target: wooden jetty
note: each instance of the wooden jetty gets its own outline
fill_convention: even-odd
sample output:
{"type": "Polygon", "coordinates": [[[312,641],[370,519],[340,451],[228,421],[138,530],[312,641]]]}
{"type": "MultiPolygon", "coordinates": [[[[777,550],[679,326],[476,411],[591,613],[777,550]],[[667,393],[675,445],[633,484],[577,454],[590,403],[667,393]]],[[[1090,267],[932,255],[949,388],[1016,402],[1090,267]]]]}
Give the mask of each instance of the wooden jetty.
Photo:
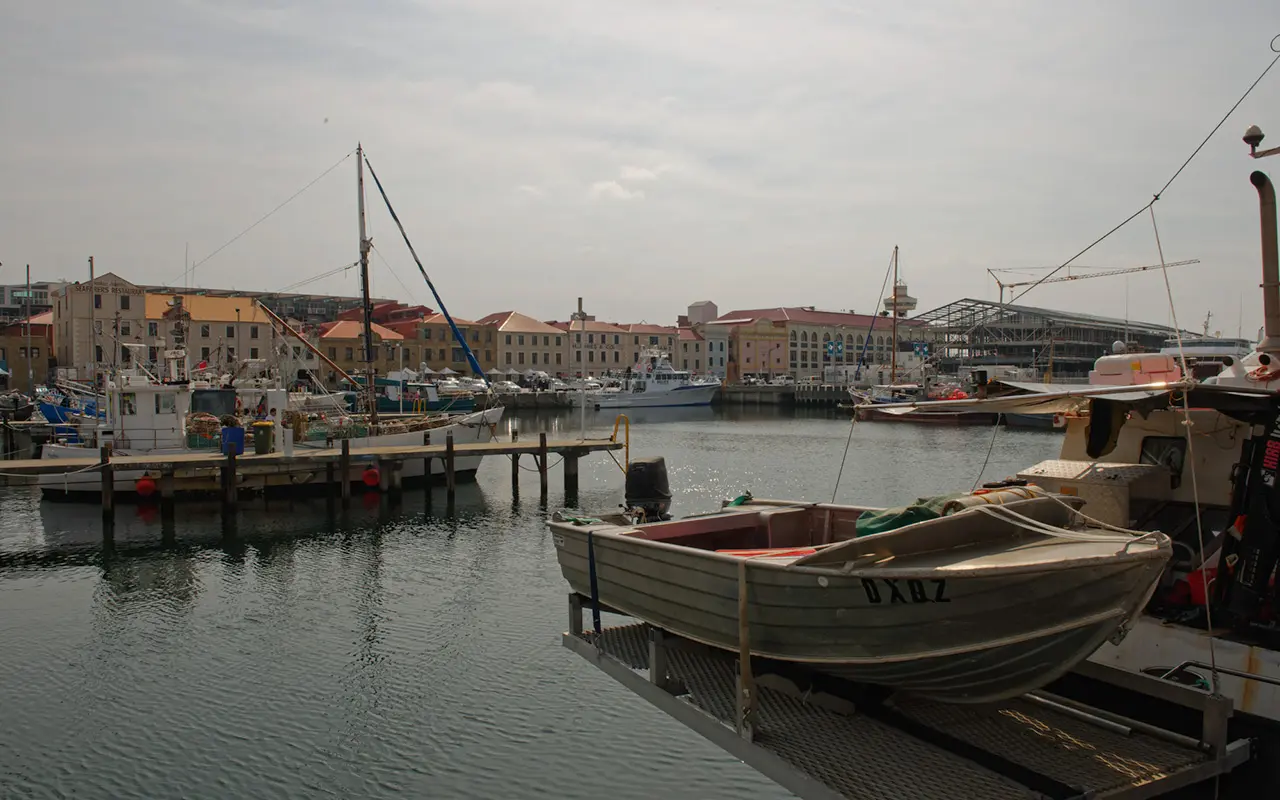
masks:
{"type": "Polygon", "coordinates": [[[328,493],[339,492],[345,505],[350,500],[352,481],[338,478],[351,475],[352,465],[366,463],[377,469],[377,489],[395,495],[402,491],[401,466],[410,458],[425,461],[424,475],[429,486],[432,459],[441,459],[449,502],[454,500],[457,478],[455,459],[468,456],[509,456],[512,461],[513,491],[518,492],[521,456],[532,456],[540,477],[540,496],[547,497],[549,455],[562,456],[565,493],[573,496],[578,490],[578,460],[586,454],[627,449],[627,442],[609,439],[548,440],[544,432],[536,440],[520,441],[514,431],[511,442],[455,443],[451,434],[444,443],[432,443],[427,430],[420,445],[352,448],[347,440],[325,449],[296,448],[291,454],[277,451],[263,454],[185,453],[145,455],[114,455],[109,447],[102,447],[97,455],[74,458],[9,460],[0,464],[0,472],[16,477],[98,471],[101,475],[101,500],[104,519],[113,519],[115,504],[114,470],[121,469],[159,473],[155,488],[162,504],[171,504],[177,490],[218,492],[227,506],[235,506],[241,491],[289,484],[290,476],[305,472],[323,473],[328,493]]]}

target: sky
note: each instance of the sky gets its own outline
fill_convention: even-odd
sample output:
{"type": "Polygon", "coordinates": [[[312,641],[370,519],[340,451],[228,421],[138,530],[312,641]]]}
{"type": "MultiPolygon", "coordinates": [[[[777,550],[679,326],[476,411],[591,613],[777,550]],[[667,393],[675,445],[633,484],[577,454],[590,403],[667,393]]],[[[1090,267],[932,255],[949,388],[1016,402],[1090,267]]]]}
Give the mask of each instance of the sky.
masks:
{"type": "MultiPolygon", "coordinates": [[[[793,304],[865,312],[875,309],[893,248],[900,247],[900,269],[922,312],[963,297],[997,299],[989,269],[1032,269],[1004,280],[1034,280],[1146,204],[1272,59],[1269,42],[1280,30],[1280,4],[1261,2],[940,2],[617,0],[70,0],[38,3],[0,2],[0,283],[18,282],[28,262],[36,279],[87,279],[87,261],[135,282],[278,291],[357,294],[357,231],[354,146],[361,141],[448,310],[465,319],[514,308],[541,319],[566,319],[579,298],[600,319],[669,324],[693,301],[712,299],[722,310],[793,304]],[[244,234],[245,230],[314,180],[314,184],[244,234]]],[[[1196,331],[1212,311],[1211,331],[1252,336],[1261,322],[1258,211],[1248,174],[1259,166],[1280,175],[1280,160],[1252,162],[1240,137],[1248,123],[1276,132],[1263,146],[1280,145],[1280,70],[1274,68],[1153,208],[1166,261],[1200,260],[1168,271],[1178,323],[1196,331]]],[[[1022,303],[1167,324],[1173,317],[1160,273],[1148,273],[1038,286],[1022,303]]],[[[436,306],[370,181],[367,189],[374,295],[436,306]]],[[[1151,218],[1143,215],[1077,262],[1090,267],[1124,267],[1160,263],[1151,218]]]]}

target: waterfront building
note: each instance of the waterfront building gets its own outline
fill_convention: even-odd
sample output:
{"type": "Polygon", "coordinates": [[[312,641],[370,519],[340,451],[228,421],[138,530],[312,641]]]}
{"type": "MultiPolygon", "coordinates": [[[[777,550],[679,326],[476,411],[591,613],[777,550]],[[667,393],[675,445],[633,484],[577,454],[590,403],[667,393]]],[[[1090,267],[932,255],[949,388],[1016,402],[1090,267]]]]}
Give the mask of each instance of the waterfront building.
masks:
{"type": "Polygon", "coordinates": [[[507,371],[514,369],[522,373],[529,371],[544,371],[551,375],[562,374],[566,369],[566,331],[515,311],[502,311],[482,317],[478,322],[494,333],[494,351],[496,367],[507,371]]]}
{"type": "Polygon", "coordinates": [[[32,316],[30,320],[18,319],[0,326],[0,390],[16,390],[29,394],[34,387],[46,382],[51,364],[54,360],[52,342],[53,314],[51,310],[32,316]]]}

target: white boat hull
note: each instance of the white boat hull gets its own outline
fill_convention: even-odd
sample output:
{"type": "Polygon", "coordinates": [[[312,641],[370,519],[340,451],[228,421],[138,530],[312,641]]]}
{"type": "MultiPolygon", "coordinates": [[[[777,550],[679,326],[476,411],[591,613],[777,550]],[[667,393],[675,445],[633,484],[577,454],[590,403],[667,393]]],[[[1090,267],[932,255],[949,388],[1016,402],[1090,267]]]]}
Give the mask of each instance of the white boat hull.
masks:
{"type": "MultiPolygon", "coordinates": [[[[38,484],[47,498],[93,500],[101,494],[101,476],[95,469],[65,474],[48,474],[39,476],[38,484]]],[[[501,406],[464,416],[453,424],[432,429],[432,441],[442,443],[451,432],[456,444],[487,442],[492,440],[491,426],[500,420],[503,410],[501,406]]],[[[349,439],[352,449],[382,446],[406,446],[422,444],[423,431],[396,433],[349,439]]],[[[305,486],[325,483],[325,471],[312,466],[299,464],[296,470],[280,473],[286,480],[277,485],[305,486]]],[[[159,478],[155,471],[118,469],[113,472],[114,489],[117,494],[135,493],[136,482],[145,476],[159,478]]],[[[44,445],[41,458],[45,460],[82,458],[97,451],[83,447],[60,445],[44,445]]],[[[119,456],[142,455],[159,457],[194,452],[184,448],[143,450],[120,449],[113,452],[119,456]]],[[[483,456],[458,456],[455,461],[455,473],[464,476],[474,473],[480,466],[483,456]]],[[[423,479],[423,459],[404,459],[401,471],[402,479],[423,479]]],[[[359,483],[371,462],[353,457],[347,482],[359,483]]],[[[431,475],[444,475],[444,465],[440,458],[431,460],[431,475]]],[[[295,444],[297,450],[325,448],[325,442],[295,444]]],[[[193,491],[207,491],[200,487],[193,491]]]]}
{"type": "MultiPolygon", "coordinates": [[[[588,393],[584,396],[588,406],[602,409],[631,408],[681,407],[710,405],[719,388],[718,384],[685,385],[665,392],[648,392],[638,393],[625,391],[588,393]]],[[[579,393],[573,396],[574,405],[581,405],[583,395],[579,393]]]]}

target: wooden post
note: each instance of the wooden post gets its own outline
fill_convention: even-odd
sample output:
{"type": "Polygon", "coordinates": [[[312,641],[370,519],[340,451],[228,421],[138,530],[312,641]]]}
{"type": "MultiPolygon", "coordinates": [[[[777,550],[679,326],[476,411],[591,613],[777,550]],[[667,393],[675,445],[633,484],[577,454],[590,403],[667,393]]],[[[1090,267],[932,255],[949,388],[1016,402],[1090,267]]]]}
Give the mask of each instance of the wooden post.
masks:
{"type": "Polygon", "coordinates": [[[578,491],[578,462],[579,456],[577,451],[568,451],[563,458],[564,484],[566,495],[576,495],[578,491]]]}
{"type": "Polygon", "coordinates": [[[546,432],[541,432],[539,438],[539,453],[537,457],[540,483],[540,497],[544,502],[548,496],[548,453],[546,432]]]}
{"type": "Polygon", "coordinates": [[[402,472],[403,460],[396,460],[389,463],[390,471],[390,490],[393,496],[397,497],[401,494],[402,488],[402,472]]]}
{"type": "Polygon", "coordinates": [[[234,507],[238,498],[238,489],[236,475],[236,455],[234,450],[228,450],[222,474],[223,501],[226,506],[234,507]]]}
{"type": "Polygon", "coordinates": [[[380,459],[377,463],[379,478],[379,491],[385,494],[389,492],[391,488],[391,462],[380,459]]]}
{"type": "MultiPolygon", "coordinates": [[[[427,498],[428,506],[430,503],[430,494],[431,478],[432,458],[428,455],[423,458],[423,480],[427,498]]],[[[423,432],[423,447],[431,447],[431,435],[429,430],[423,432]]]]}
{"type": "MultiPolygon", "coordinates": [[[[511,457],[511,475],[513,496],[519,495],[519,475],[520,467],[519,463],[520,457],[519,453],[512,452],[511,457]]],[[[513,428],[511,434],[511,439],[512,443],[518,443],[518,430],[513,428]]]]}
{"type": "Polygon", "coordinates": [[[341,443],[341,449],[338,467],[338,478],[340,482],[341,497],[344,508],[349,507],[351,495],[350,476],[350,444],[348,439],[343,439],[341,443]]]}
{"type": "Polygon", "coordinates": [[[109,526],[114,523],[114,512],[115,508],[114,497],[114,481],[113,468],[110,462],[111,449],[109,445],[104,445],[100,448],[102,511],[104,522],[109,526]]]}
{"type": "Polygon", "coordinates": [[[456,489],[455,459],[454,440],[452,430],[447,433],[446,446],[445,465],[447,496],[450,503],[455,499],[456,489]]]}
{"type": "Polygon", "coordinates": [[[174,470],[173,466],[163,467],[159,483],[160,500],[162,517],[172,517],[174,513],[175,488],[174,470]]]}

